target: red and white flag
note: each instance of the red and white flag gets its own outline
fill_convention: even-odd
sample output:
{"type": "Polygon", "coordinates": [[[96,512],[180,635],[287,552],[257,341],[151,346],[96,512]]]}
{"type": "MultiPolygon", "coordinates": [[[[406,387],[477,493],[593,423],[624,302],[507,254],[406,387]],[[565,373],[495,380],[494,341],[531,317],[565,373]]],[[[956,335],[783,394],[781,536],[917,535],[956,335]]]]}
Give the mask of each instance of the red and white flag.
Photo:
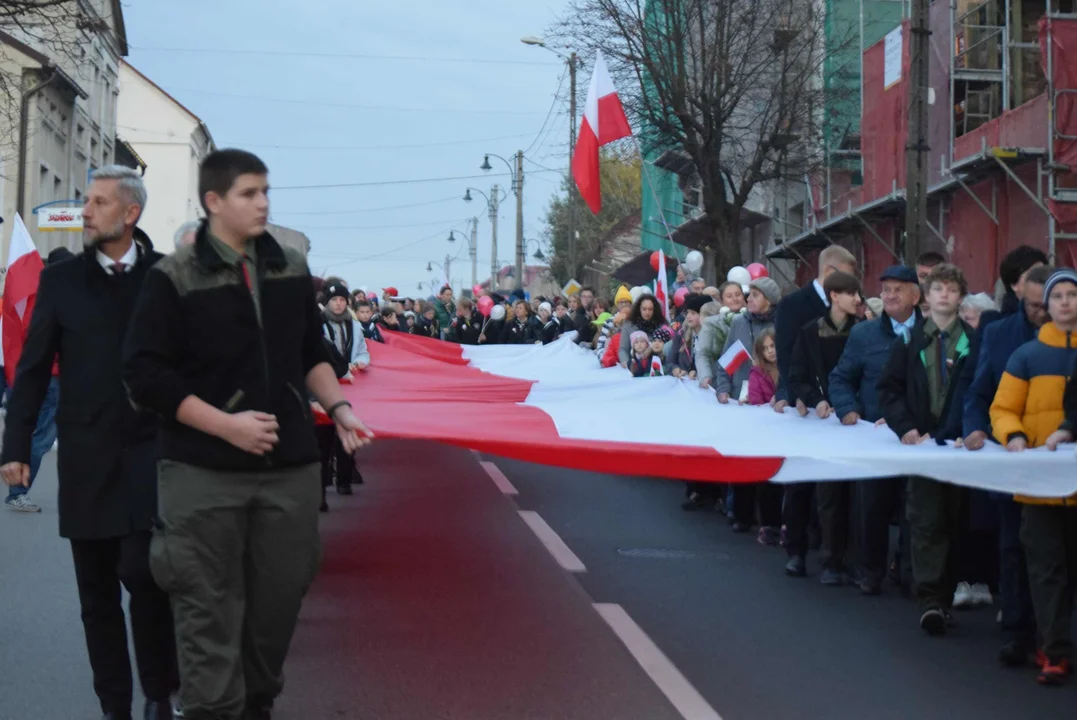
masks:
{"type": "Polygon", "coordinates": [[[663,316],[668,324],[671,320],[670,316],[669,299],[670,295],[668,285],[664,252],[659,250],[658,272],[655,287],[655,297],[658,301],[662,310],[663,316]]]}
{"type": "Polygon", "coordinates": [[[650,363],[650,376],[655,377],[664,375],[662,361],[657,355],[653,354],[652,353],[650,363]]]}
{"type": "Polygon", "coordinates": [[[725,371],[728,375],[733,376],[744,362],[752,360],[750,354],[740,340],[736,340],[729,348],[719,359],[718,363],[725,371]]]}
{"type": "Polygon", "coordinates": [[[599,147],[631,135],[632,131],[623,107],[609,74],[602,54],[599,50],[596,57],[585,108],[571,165],[573,175],[581,196],[593,213],[598,214],[601,209],[601,193],[599,147]]]}
{"type": "Polygon", "coordinates": [[[9,385],[13,385],[16,367],[22,352],[24,338],[29,327],[38,287],[40,274],[44,266],[42,259],[20,216],[15,214],[6,268],[3,310],[2,340],[6,379],[9,385]]]}

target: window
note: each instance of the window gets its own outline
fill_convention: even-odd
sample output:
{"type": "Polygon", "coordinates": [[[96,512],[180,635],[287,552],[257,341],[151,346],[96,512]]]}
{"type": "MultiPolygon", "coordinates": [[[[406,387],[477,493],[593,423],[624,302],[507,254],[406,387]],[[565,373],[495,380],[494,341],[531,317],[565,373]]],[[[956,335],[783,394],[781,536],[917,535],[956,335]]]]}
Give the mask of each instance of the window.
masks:
{"type": "Polygon", "coordinates": [[[50,173],[47,167],[42,165],[39,170],[39,177],[38,198],[39,204],[50,201],[52,198],[47,196],[49,190],[48,183],[50,173]]]}
{"type": "Polygon", "coordinates": [[[102,165],[106,165],[110,164],[110,154],[107,150],[103,152],[102,161],[102,165]]]}
{"type": "Polygon", "coordinates": [[[57,174],[53,179],[53,194],[52,199],[62,199],[62,180],[57,174]]]}
{"type": "Polygon", "coordinates": [[[82,124],[77,124],[76,131],[76,138],[79,145],[81,145],[84,141],[85,134],[85,130],[82,124]]]}
{"type": "Polygon", "coordinates": [[[80,190],[76,189],[73,194],[73,198],[79,203],[77,204],[82,204],[83,196],[80,190]]]}

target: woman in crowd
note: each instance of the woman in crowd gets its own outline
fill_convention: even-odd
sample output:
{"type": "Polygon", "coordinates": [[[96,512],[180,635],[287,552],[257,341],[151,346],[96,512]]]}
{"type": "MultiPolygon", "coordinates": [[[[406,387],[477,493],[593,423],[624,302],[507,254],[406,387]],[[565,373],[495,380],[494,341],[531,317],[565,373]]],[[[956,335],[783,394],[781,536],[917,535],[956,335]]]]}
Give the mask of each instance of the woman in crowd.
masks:
{"type": "Polygon", "coordinates": [[[705,295],[700,294],[686,296],[684,304],[684,321],[678,331],[673,335],[671,351],[665,369],[666,374],[676,377],[686,377],[692,379],[696,378],[695,357],[695,346],[702,323],[699,312],[711,300],[705,295]]]}
{"type": "Polygon", "coordinates": [[[968,294],[961,303],[959,310],[959,315],[961,319],[967,323],[974,329],[978,329],[980,322],[981,314],[986,311],[991,311],[996,309],[993,299],[986,293],[968,294]]]}
{"type": "Polygon", "coordinates": [[[638,330],[644,332],[648,338],[662,325],[663,319],[654,296],[649,294],[642,294],[634,304],[627,320],[624,324],[621,331],[618,355],[619,362],[622,367],[627,367],[631,354],[631,339],[632,333],[638,330]]]}
{"type": "MultiPolygon", "coordinates": [[[[775,485],[738,484],[733,489],[733,501],[735,517],[733,528],[735,532],[748,532],[755,523],[756,500],[759,500],[761,528],[759,535],[760,542],[766,544],[777,544],[780,532],[782,488],[775,485]]],[[[780,289],[775,281],[766,276],[752,281],[747,301],[747,313],[735,317],[730,325],[723,352],[728,351],[738,340],[747,351],[756,347],[756,340],[767,330],[773,330],[775,310],[781,298],[780,289]]],[[[714,385],[720,403],[727,403],[731,400],[748,400],[748,380],[753,366],[743,362],[731,378],[722,367],[716,367],[714,385]]]]}
{"type": "Polygon", "coordinates": [[[530,304],[522,298],[515,301],[513,307],[514,317],[511,322],[507,321],[500,338],[501,344],[533,344],[541,342],[541,328],[532,314],[530,304]]]}

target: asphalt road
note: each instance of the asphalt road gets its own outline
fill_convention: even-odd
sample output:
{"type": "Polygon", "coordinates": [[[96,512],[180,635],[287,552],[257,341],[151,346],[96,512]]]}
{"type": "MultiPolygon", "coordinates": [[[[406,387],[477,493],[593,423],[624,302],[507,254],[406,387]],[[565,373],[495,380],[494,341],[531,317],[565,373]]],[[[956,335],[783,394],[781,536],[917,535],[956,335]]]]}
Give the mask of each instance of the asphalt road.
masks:
{"type": "MultiPolygon", "coordinates": [[[[426,443],[383,442],[364,452],[362,466],[367,482],[354,497],[331,497],[332,511],[323,517],[324,566],[305,605],[286,670],[287,686],[275,716],[282,719],[369,718],[373,720],[661,720],[676,718],[859,720],[987,720],[1072,718],[1077,714],[1077,686],[1047,691],[1035,685],[1033,670],[1003,671],[994,660],[999,640],[992,610],[959,615],[960,626],[943,640],[922,636],[914,605],[893,593],[877,598],[782,576],[783,552],[755,544],[754,537],[734,536],[718,515],[682,512],[680,483],[570,472],[491,458],[520,494],[504,496],[470,452],[426,443]],[[616,604],[637,624],[710,708],[680,713],[652,678],[658,675],[670,686],[669,673],[648,661],[647,672],[595,610],[594,603],[616,604]],[[537,511],[587,569],[569,574],[557,564],[516,511],[537,511]]],[[[5,622],[0,627],[0,720],[89,720],[97,718],[67,544],[56,536],[54,462],[49,457],[32,495],[45,511],[37,516],[0,511],[5,622]]]]}

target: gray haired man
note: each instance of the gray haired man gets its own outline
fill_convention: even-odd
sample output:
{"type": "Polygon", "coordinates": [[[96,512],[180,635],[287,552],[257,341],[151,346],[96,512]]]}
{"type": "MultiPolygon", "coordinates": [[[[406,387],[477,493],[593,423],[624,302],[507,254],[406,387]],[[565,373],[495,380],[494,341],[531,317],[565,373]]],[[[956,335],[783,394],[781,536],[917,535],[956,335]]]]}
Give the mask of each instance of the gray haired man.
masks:
{"type": "Polygon", "coordinates": [[[94,687],[106,720],[131,720],[133,684],[121,585],[130,593],[129,611],[138,673],[146,703],[142,717],[151,720],[173,717],[171,698],[179,683],[172,616],[167,595],[155,584],[149,569],[149,548],[157,501],[157,420],[131,406],[122,378],[121,365],[124,335],[148,269],[162,257],[136,225],[146,204],[146,190],[138,173],[122,166],[107,166],[93,173],[83,209],[85,251],[66,261],[49,265],[42,273],[29,330],[18,365],[4,432],[0,472],[8,486],[29,485],[32,436],[50,381],[54,361],[59,361],[59,403],[56,415],[58,436],[59,534],[70,542],[94,687]]]}

